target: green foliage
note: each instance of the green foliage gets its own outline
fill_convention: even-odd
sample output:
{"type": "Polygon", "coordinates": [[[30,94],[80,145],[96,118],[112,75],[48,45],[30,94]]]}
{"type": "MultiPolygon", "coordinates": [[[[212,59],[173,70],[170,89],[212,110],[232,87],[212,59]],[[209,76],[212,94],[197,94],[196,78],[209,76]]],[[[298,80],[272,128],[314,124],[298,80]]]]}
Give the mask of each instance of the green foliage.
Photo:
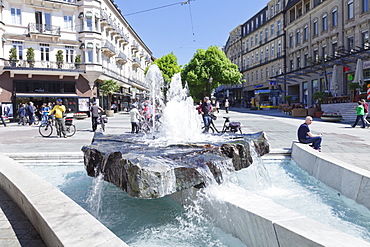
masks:
{"type": "Polygon", "coordinates": [[[17,61],[17,51],[15,47],[14,47],[10,49],[9,52],[9,60],[15,62],[17,61]]]}
{"type": "MultiPolygon", "coordinates": [[[[175,56],[173,52],[170,53],[170,54],[160,57],[162,58],[156,59],[153,63],[154,65],[155,63],[162,72],[162,75],[166,84],[170,82],[173,76],[177,73],[181,72],[181,66],[178,65],[177,57],[175,56]]],[[[145,72],[146,73],[149,67],[148,66],[145,72]]]]}
{"type": "Polygon", "coordinates": [[[118,82],[111,79],[110,80],[106,80],[101,83],[100,82],[100,87],[99,87],[103,95],[107,95],[108,97],[108,110],[112,109],[111,108],[111,102],[112,94],[118,91],[120,87],[117,83],[118,82]]]}
{"type": "Polygon", "coordinates": [[[27,47],[26,58],[28,62],[30,62],[34,61],[35,56],[34,49],[35,48],[30,47],[28,49],[27,47]]]}
{"type": "Polygon", "coordinates": [[[349,90],[355,90],[361,87],[359,84],[360,83],[354,82],[351,82],[347,83],[349,90]]]}
{"type": "Polygon", "coordinates": [[[79,64],[80,63],[82,62],[80,53],[79,55],[76,55],[75,59],[75,63],[79,64]]]}
{"type": "Polygon", "coordinates": [[[288,102],[289,106],[292,100],[292,96],[291,95],[286,95],[285,98],[285,100],[288,102]]]}
{"type": "Polygon", "coordinates": [[[63,56],[63,50],[58,50],[56,56],[56,62],[59,63],[63,63],[63,59],[64,61],[63,56]]]}
{"type": "Polygon", "coordinates": [[[317,91],[313,93],[313,99],[317,100],[318,102],[318,107],[321,108],[321,103],[327,99],[327,94],[323,91],[319,92],[321,91],[317,91]]]}
{"type": "Polygon", "coordinates": [[[221,50],[216,46],[211,46],[206,50],[198,49],[189,63],[184,68],[181,75],[183,81],[187,81],[190,91],[191,96],[197,101],[201,99],[205,96],[210,96],[211,91],[221,85],[226,84],[235,84],[239,83],[242,76],[237,66],[231,62],[221,50]],[[210,83],[210,79],[212,76],[212,83],[210,83]]]}

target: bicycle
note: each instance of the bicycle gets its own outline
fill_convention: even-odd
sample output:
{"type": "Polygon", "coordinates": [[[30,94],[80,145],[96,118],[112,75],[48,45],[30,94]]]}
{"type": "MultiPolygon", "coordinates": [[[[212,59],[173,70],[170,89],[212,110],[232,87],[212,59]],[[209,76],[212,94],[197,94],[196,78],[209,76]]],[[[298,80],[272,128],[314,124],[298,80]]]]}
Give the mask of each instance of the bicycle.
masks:
{"type": "MultiPolygon", "coordinates": [[[[210,124],[209,126],[209,130],[213,133],[220,133],[215,126],[213,120],[216,120],[217,118],[217,116],[213,114],[210,114],[211,118],[210,124]]],[[[205,129],[205,126],[203,126],[202,129],[205,129]]]]}
{"type": "Polygon", "coordinates": [[[223,117],[225,120],[222,131],[220,132],[224,133],[228,132],[235,133],[239,131],[242,135],[241,124],[240,122],[230,122],[230,117],[223,117]]]}
{"type": "MultiPolygon", "coordinates": [[[[48,119],[46,123],[42,123],[39,127],[39,132],[41,136],[45,137],[49,137],[52,135],[53,131],[53,122],[51,117],[48,117],[48,119]]],[[[65,121],[65,125],[66,129],[65,129],[67,138],[68,137],[70,137],[74,135],[76,131],[76,128],[74,124],[73,123],[73,118],[66,118],[65,121]]]]}
{"type": "Polygon", "coordinates": [[[108,123],[108,118],[101,113],[100,112],[98,120],[98,124],[100,124],[101,130],[103,133],[105,130],[105,123],[108,123]]]}
{"type": "Polygon", "coordinates": [[[151,130],[150,125],[150,121],[147,121],[146,119],[143,119],[139,120],[139,132],[148,133],[150,133],[151,130]]]}

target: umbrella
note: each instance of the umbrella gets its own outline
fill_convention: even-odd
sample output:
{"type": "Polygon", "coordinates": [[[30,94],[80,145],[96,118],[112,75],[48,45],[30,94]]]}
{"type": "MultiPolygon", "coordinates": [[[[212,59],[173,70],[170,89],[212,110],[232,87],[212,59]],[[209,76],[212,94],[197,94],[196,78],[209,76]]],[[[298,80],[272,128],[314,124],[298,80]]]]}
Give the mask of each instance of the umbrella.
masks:
{"type": "Polygon", "coordinates": [[[330,86],[330,90],[334,95],[335,97],[338,92],[338,86],[337,65],[334,65],[333,68],[332,76],[330,86]]]}
{"type": "Polygon", "coordinates": [[[358,59],[357,62],[355,74],[353,82],[359,83],[360,86],[363,86],[364,81],[363,68],[363,64],[361,59],[358,59]]]}

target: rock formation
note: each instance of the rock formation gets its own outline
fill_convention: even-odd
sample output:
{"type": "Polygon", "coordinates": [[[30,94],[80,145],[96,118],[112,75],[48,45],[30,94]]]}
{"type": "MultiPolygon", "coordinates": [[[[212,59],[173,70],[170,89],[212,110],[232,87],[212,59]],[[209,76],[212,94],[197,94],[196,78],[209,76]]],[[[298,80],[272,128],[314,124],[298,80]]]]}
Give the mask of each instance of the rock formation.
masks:
{"type": "Polygon", "coordinates": [[[148,199],[162,197],[188,188],[205,186],[214,179],[220,184],[223,180],[223,172],[237,170],[250,166],[253,162],[250,150],[250,143],[254,144],[258,157],[269,152],[269,144],[264,132],[260,132],[255,134],[231,135],[220,136],[220,143],[175,144],[163,146],[149,140],[144,136],[128,134],[116,135],[104,135],[100,133],[95,133],[92,144],[82,148],[86,170],[89,176],[96,177],[99,173],[104,173],[104,180],[113,183],[133,197],[144,198],[148,199]]]}

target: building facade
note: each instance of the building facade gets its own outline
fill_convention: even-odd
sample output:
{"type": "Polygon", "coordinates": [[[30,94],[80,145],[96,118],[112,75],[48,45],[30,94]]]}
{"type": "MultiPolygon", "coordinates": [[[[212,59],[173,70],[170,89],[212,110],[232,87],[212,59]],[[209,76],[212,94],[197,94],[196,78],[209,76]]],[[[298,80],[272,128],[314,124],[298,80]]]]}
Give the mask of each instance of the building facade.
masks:
{"type": "Polygon", "coordinates": [[[227,51],[232,51],[226,53],[232,62],[238,65],[243,76],[242,96],[244,105],[248,105],[252,98],[259,94],[258,101],[259,104],[267,104],[270,100],[276,104],[278,103],[280,98],[281,86],[275,81],[270,81],[270,77],[284,73],[284,59],[285,53],[284,46],[285,42],[284,35],[284,15],[283,13],[285,0],[272,0],[261,10],[255,15],[240,26],[240,35],[239,42],[235,42],[235,39],[229,39],[225,47],[227,51]]]}
{"type": "Polygon", "coordinates": [[[152,53],[123,17],[117,5],[108,0],[58,0],[54,1],[44,0],[9,1],[5,0],[0,8],[0,33],[2,45],[0,49],[0,102],[12,105],[15,112],[21,103],[32,101],[37,105],[61,98],[71,111],[86,111],[86,102],[93,100],[101,100],[100,105],[106,105],[99,91],[99,82],[111,79],[116,80],[120,86],[120,91],[114,97],[115,102],[120,108],[128,104],[133,96],[143,94],[148,90],[144,80],[144,69],[152,63],[152,53]]]}
{"type": "Polygon", "coordinates": [[[273,0],[268,2],[267,6],[260,11],[241,26],[241,59],[236,52],[240,48],[234,47],[236,43],[231,41],[230,37],[225,48],[234,52],[226,53],[232,62],[238,65],[245,81],[242,86],[245,98],[257,97],[263,103],[274,105],[283,101],[286,95],[291,95],[294,102],[310,105],[317,103],[313,96],[316,91],[325,92],[330,96],[347,98],[351,92],[350,85],[354,78],[356,66],[359,60],[363,65],[364,82],[360,83],[366,85],[370,79],[369,42],[370,15],[369,0],[345,0],[341,1],[331,0],[273,0]],[[274,99],[278,93],[278,99],[274,99]]]}

